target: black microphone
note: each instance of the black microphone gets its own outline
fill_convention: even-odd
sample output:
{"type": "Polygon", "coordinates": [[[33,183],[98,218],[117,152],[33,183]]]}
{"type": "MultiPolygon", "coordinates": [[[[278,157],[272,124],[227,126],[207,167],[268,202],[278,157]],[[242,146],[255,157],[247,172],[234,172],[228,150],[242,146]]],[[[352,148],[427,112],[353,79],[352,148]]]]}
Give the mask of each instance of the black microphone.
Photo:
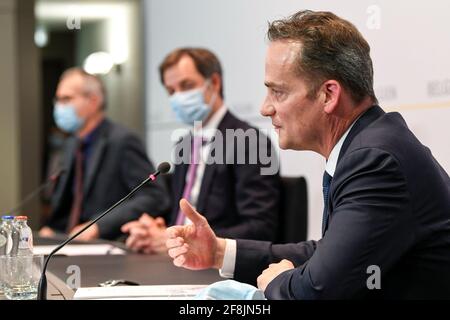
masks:
{"type": "Polygon", "coordinates": [[[43,190],[52,184],[56,183],[60,176],[66,172],[66,169],[63,168],[56,171],[51,175],[40,185],[34,190],[27,195],[20,203],[10,210],[8,211],[7,215],[14,215],[22,209],[29,202],[37,196],[40,195],[43,190]]]}
{"type": "Polygon", "coordinates": [[[37,300],[46,300],[47,296],[47,286],[46,271],[49,261],[53,255],[57,252],[68,243],[78,236],[115,208],[131,197],[134,194],[147,183],[150,181],[155,181],[158,175],[167,173],[170,169],[170,164],[167,162],[163,162],[158,165],[157,171],[151,174],[128,194],[113,205],[92,221],[78,232],[66,240],[53,250],[47,257],[44,263],[39,283],[38,285],[37,300]]]}

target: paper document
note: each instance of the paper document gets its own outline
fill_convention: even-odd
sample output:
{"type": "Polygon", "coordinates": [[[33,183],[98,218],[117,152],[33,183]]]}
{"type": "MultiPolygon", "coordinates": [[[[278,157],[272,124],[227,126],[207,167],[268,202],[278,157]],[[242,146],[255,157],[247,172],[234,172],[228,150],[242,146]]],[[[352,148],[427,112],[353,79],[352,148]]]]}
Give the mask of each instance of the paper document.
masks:
{"type": "MultiPolygon", "coordinates": [[[[84,245],[80,244],[74,245],[67,245],[55,254],[58,255],[77,256],[88,255],[123,255],[127,253],[124,250],[116,247],[110,244],[88,244],[84,245]]],[[[33,249],[33,253],[37,255],[42,254],[47,255],[58,246],[54,245],[43,245],[41,246],[35,246],[33,249]]]]}
{"type": "Polygon", "coordinates": [[[208,285],[151,285],[149,286],[126,286],[104,287],[97,287],[79,288],[75,293],[73,299],[80,300],[126,300],[130,299],[149,300],[184,300],[193,299],[197,294],[200,291],[208,285]]]}

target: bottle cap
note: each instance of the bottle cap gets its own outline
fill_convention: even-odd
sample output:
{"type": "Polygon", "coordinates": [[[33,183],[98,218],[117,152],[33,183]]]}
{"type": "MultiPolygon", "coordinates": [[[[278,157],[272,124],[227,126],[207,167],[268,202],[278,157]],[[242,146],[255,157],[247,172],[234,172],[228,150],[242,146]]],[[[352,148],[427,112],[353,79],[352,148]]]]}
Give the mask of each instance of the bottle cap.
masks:
{"type": "Polygon", "coordinates": [[[28,220],[28,217],[26,216],[18,216],[14,218],[17,220],[28,220]]]}
{"type": "Polygon", "coordinates": [[[14,216],[12,216],[4,215],[3,217],[2,215],[2,220],[10,220],[14,219],[14,216]]]}

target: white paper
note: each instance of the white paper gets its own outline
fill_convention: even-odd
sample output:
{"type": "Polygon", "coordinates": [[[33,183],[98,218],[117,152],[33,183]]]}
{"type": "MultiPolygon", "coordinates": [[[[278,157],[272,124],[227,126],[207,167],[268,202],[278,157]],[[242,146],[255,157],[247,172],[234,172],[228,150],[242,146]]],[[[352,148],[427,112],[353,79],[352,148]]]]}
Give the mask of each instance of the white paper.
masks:
{"type": "MultiPolygon", "coordinates": [[[[78,256],[89,255],[124,255],[126,252],[122,249],[121,249],[109,244],[88,244],[84,245],[80,244],[74,245],[67,245],[57,252],[56,255],[78,256]]],[[[51,253],[58,245],[41,245],[33,247],[33,253],[37,255],[47,255],[51,253]]]]}
{"type": "Polygon", "coordinates": [[[184,300],[193,299],[197,294],[200,291],[208,285],[152,285],[150,286],[126,286],[104,287],[95,287],[79,288],[75,293],[73,299],[80,300],[113,300],[121,299],[129,300],[127,299],[150,300],[184,300]]]}

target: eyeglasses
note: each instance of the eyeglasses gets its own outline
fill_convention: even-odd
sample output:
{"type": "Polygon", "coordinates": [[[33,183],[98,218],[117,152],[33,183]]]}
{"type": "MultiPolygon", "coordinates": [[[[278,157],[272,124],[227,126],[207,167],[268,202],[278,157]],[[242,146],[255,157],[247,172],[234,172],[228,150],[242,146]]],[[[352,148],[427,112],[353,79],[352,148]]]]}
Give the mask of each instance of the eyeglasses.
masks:
{"type": "Polygon", "coordinates": [[[65,104],[71,101],[77,96],[87,97],[90,94],[84,93],[77,93],[73,95],[69,95],[58,97],[55,96],[53,99],[53,104],[60,103],[65,104]]]}

